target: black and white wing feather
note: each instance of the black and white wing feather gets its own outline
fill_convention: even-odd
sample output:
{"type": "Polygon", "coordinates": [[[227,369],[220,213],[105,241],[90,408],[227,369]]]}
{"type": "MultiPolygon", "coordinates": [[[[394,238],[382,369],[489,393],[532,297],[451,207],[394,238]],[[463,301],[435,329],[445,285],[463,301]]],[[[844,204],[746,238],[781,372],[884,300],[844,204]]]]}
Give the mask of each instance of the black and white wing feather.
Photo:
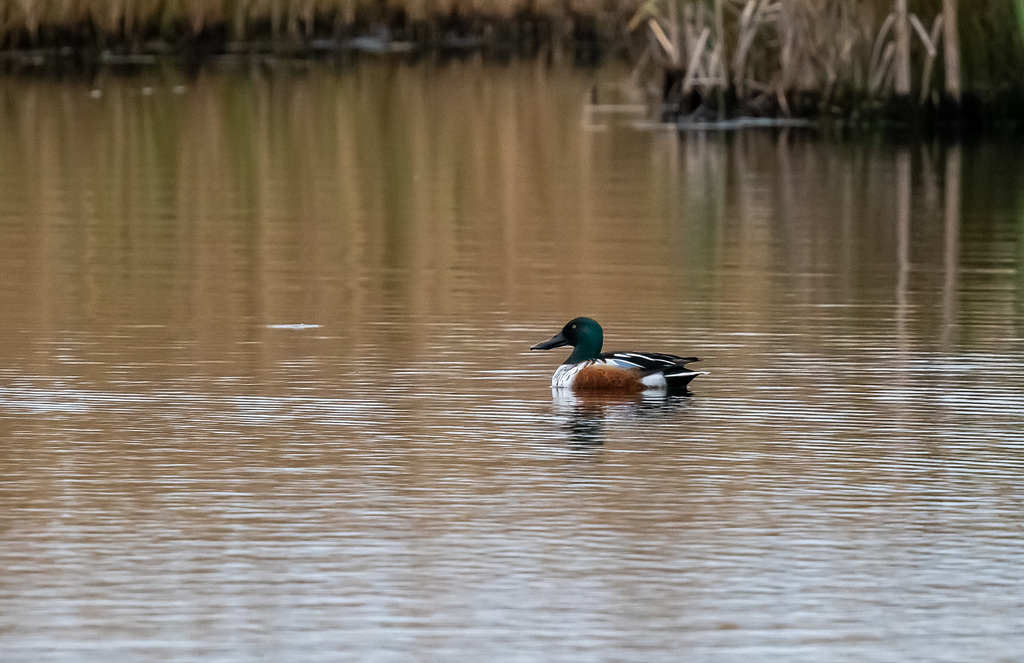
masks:
{"type": "Polygon", "coordinates": [[[668,382],[683,386],[695,377],[703,373],[688,368],[686,364],[699,361],[696,357],[685,358],[669,354],[648,352],[611,352],[600,355],[598,359],[623,368],[638,368],[646,374],[652,374],[661,373],[668,382]]]}

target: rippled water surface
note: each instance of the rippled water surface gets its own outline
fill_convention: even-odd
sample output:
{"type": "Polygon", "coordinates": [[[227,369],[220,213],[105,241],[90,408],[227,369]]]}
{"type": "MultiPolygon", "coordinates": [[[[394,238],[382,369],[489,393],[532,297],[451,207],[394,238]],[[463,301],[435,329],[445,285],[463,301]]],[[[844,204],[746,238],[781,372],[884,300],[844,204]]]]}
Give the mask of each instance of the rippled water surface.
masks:
{"type": "Polygon", "coordinates": [[[1011,141],[896,146],[879,139],[838,143],[798,134],[679,135],[631,129],[626,118],[583,110],[594,73],[534,65],[396,64],[377,61],[332,67],[214,68],[194,76],[153,71],[86,82],[0,78],[0,657],[3,661],[676,660],[1020,660],[1024,647],[1024,174],[1011,141]],[[526,351],[581,313],[603,322],[607,348],[699,354],[704,371],[688,396],[613,399],[552,395],[548,380],[565,353],[526,351]]]}

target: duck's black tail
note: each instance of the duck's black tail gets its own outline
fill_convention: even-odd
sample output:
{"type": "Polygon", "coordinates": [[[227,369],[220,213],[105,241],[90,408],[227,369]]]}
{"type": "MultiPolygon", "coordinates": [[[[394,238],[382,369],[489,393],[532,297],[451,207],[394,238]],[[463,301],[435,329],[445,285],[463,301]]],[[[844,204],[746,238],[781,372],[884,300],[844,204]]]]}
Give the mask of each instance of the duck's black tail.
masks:
{"type": "Polygon", "coordinates": [[[686,390],[689,383],[698,376],[707,374],[706,372],[698,371],[687,368],[686,364],[699,361],[698,357],[691,357],[689,358],[677,358],[676,365],[666,369],[663,371],[666,381],[668,390],[672,392],[682,392],[686,390]]]}

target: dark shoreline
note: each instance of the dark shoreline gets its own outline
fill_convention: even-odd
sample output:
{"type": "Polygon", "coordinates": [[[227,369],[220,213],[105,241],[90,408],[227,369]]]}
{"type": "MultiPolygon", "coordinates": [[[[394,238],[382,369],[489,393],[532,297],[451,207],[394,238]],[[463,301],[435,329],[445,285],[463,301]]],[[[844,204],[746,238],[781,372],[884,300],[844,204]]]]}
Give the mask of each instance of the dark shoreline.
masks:
{"type": "Polygon", "coordinates": [[[256,21],[240,35],[221,22],[195,31],[180,21],[169,27],[142,26],[132,33],[105,34],[89,21],[73,28],[49,29],[34,35],[22,29],[0,41],[0,66],[17,63],[39,66],[85,67],[104,64],[136,63],[158,57],[198,63],[217,57],[233,55],[310,59],[327,59],[359,54],[397,54],[415,57],[481,54],[492,59],[532,57],[554,50],[574,56],[578,64],[597,64],[610,53],[628,51],[628,37],[607,26],[598,26],[596,17],[584,14],[558,18],[546,15],[521,12],[511,17],[450,15],[412,22],[401,11],[382,19],[362,17],[345,25],[325,18],[315,20],[307,33],[284,32],[266,20],[256,21]]]}

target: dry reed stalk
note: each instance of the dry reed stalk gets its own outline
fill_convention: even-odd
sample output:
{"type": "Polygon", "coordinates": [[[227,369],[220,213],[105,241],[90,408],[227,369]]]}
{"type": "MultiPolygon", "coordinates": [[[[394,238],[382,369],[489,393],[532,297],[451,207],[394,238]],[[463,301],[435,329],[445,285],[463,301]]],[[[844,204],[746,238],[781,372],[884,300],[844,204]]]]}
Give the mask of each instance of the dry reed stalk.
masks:
{"type": "Polygon", "coordinates": [[[877,92],[883,79],[887,73],[887,69],[891,55],[886,59],[885,54],[887,47],[891,45],[888,39],[888,35],[892,31],[896,18],[895,13],[889,13],[883,21],[874,42],[868,69],[868,91],[870,95],[877,92]]]}
{"type": "Polygon", "coordinates": [[[910,42],[907,0],[896,0],[893,12],[895,18],[894,22],[895,38],[895,93],[902,97],[910,96],[911,86],[910,42]]]}
{"type": "MultiPolygon", "coordinates": [[[[725,24],[724,20],[725,4],[725,0],[715,0],[715,33],[713,63],[722,70],[722,78],[728,81],[728,73],[725,69],[726,56],[724,52],[725,48],[725,24]]],[[[717,103],[719,120],[724,119],[725,109],[725,90],[721,87],[717,87],[717,103]]]]}
{"type": "Polygon", "coordinates": [[[931,78],[935,60],[937,56],[938,52],[936,45],[941,35],[943,24],[943,15],[940,13],[935,19],[931,30],[929,34],[923,34],[923,27],[918,20],[915,26],[920,26],[921,33],[921,39],[926,43],[927,55],[922,75],[921,89],[919,99],[919,104],[923,105],[927,100],[931,86],[931,78]]]}
{"type": "Polygon", "coordinates": [[[695,47],[692,49],[689,63],[683,80],[682,89],[684,94],[691,92],[698,69],[705,54],[705,50],[708,39],[710,35],[710,28],[705,27],[697,39],[695,47]]]}
{"type": "Polygon", "coordinates": [[[228,19],[227,24],[230,28],[232,38],[239,41],[245,40],[248,33],[247,29],[248,21],[248,6],[243,2],[234,2],[228,11],[228,19]]]}
{"type": "Polygon", "coordinates": [[[663,50],[670,64],[674,65],[678,63],[679,54],[675,48],[656,17],[652,17],[648,19],[648,26],[656,40],[663,50]]]}
{"type": "Polygon", "coordinates": [[[747,57],[757,34],[759,13],[762,6],[761,0],[748,0],[745,5],[740,15],[738,42],[733,60],[733,66],[734,84],[739,95],[743,96],[745,89],[745,82],[747,78],[747,57]]]}
{"type": "Polygon", "coordinates": [[[960,52],[957,13],[957,0],[943,0],[943,31],[945,35],[944,46],[945,84],[945,94],[948,100],[959,106],[962,97],[960,63],[960,52]]]}
{"type": "Polygon", "coordinates": [[[39,17],[37,10],[38,3],[31,0],[18,0],[18,4],[24,17],[24,24],[26,29],[33,39],[38,32],[39,24],[39,17]]]}
{"type": "Polygon", "coordinates": [[[183,0],[184,11],[187,22],[192,33],[197,34],[202,31],[206,23],[207,13],[210,9],[209,3],[202,0],[183,0]]]}
{"type": "Polygon", "coordinates": [[[669,2],[669,9],[668,23],[669,27],[669,37],[676,57],[675,61],[676,67],[682,61],[682,49],[680,35],[678,9],[676,2],[669,2]]]}

